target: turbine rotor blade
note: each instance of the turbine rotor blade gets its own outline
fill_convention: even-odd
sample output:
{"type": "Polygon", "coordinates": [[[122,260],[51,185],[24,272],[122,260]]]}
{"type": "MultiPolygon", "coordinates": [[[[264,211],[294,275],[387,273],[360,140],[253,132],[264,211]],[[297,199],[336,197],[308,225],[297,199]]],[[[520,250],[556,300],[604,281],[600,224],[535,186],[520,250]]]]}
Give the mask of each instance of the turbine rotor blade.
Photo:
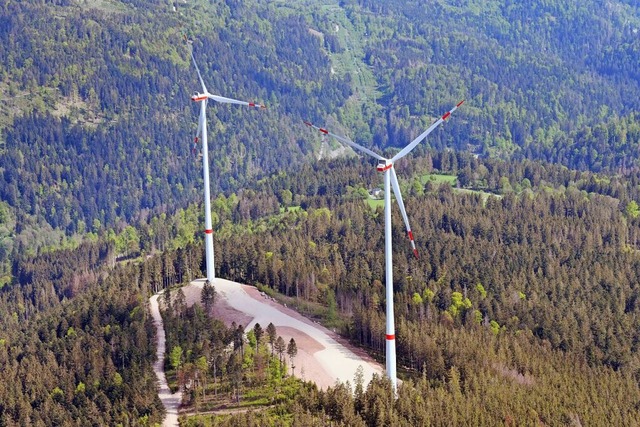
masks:
{"type": "Polygon", "coordinates": [[[401,158],[405,156],[410,152],[425,138],[436,128],[442,123],[449,118],[452,113],[464,103],[464,100],[461,101],[449,111],[442,116],[437,120],[426,130],[392,158],[391,161],[394,162],[401,158]]]}
{"type": "Polygon", "coordinates": [[[203,79],[196,61],[193,52],[193,47],[194,46],[190,45],[189,49],[192,60],[197,72],[203,91],[204,94],[208,93],[208,92],[203,79]]]}
{"type": "Polygon", "coordinates": [[[202,87],[203,93],[198,95],[197,99],[191,98],[197,101],[202,100],[199,98],[205,96],[218,102],[223,103],[227,103],[243,105],[247,106],[261,109],[265,109],[266,106],[259,104],[251,102],[247,102],[224,97],[217,95],[213,95],[208,92],[193,53],[193,47],[190,45],[189,51],[198,75],[198,77],[202,87]]]}
{"type": "Polygon", "coordinates": [[[385,162],[388,160],[383,157],[369,149],[358,144],[344,137],[339,136],[330,132],[326,129],[318,127],[307,121],[303,121],[306,125],[313,128],[317,130],[325,135],[328,135],[359,151],[363,152],[381,161],[385,162]]]}
{"type": "Polygon", "coordinates": [[[206,100],[201,101],[201,108],[198,122],[198,126],[196,135],[194,139],[193,145],[191,150],[193,155],[196,155],[197,151],[197,145],[199,142],[199,140],[203,133],[206,117],[206,100]]]}
{"type": "Polygon", "coordinates": [[[199,118],[198,123],[196,138],[196,143],[198,139],[202,134],[204,122],[206,119],[206,101],[201,101],[201,109],[199,118]]]}
{"type": "Polygon", "coordinates": [[[260,104],[238,100],[217,95],[214,95],[207,93],[207,97],[217,102],[234,104],[243,105],[255,108],[264,109],[267,107],[260,104]]]}
{"type": "Polygon", "coordinates": [[[418,254],[409,222],[408,218],[403,201],[396,173],[394,168],[392,166],[391,171],[391,184],[403,218],[404,220],[407,232],[415,257],[418,258],[418,254]]]}

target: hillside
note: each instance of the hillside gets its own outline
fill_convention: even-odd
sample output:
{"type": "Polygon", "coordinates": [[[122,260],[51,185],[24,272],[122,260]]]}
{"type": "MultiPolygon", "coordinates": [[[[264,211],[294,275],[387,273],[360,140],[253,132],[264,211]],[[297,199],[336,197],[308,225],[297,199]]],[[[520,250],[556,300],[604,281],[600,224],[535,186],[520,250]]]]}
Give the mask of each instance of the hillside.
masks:
{"type": "Polygon", "coordinates": [[[188,97],[199,85],[182,37],[187,33],[194,39],[194,49],[211,91],[270,104],[265,113],[214,105],[209,110],[213,192],[237,188],[257,175],[298,164],[312,147],[301,147],[291,113],[298,115],[331,111],[339,106],[350,92],[343,80],[330,76],[327,56],[321,51],[318,39],[309,33],[303,17],[280,15],[271,8],[260,8],[260,15],[250,8],[228,7],[223,3],[190,4],[184,15],[172,12],[165,2],[64,2],[60,4],[33,2],[13,2],[2,5],[1,48],[3,84],[7,89],[0,119],[2,140],[0,195],[17,212],[18,222],[26,223],[28,215],[40,218],[68,234],[100,231],[151,213],[164,212],[200,199],[201,159],[190,152],[196,129],[197,110],[188,97]],[[205,33],[192,33],[184,22],[211,29],[205,33]],[[201,26],[196,14],[211,18],[201,26]],[[276,149],[285,154],[278,156],[270,155],[276,149]],[[235,55],[238,50],[246,51],[248,55],[235,55]]]}
{"type": "Polygon", "coordinates": [[[375,76],[381,95],[376,101],[381,114],[375,114],[375,125],[371,124],[371,132],[380,145],[396,145],[425,125],[424,117],[433,114],[434,105],[440,110],[459,98],[466,97],[468,102],[465,119],[445,132],[447,140],[431,139],[430,144],[437,148],[451,146],[487,155],[539,158],[585,169],[622,167],[625,158],[627,167],[636,167],[637,122],[634,113],[639,110],[640,79],[638,60],[640,56],[640,10],[637,4],[621,1],[607,2],[604,8],[599,1],[583,1],[578,5],[559,2],[535,1],[526,3],[490,1],[434,2],[392,0],[384,3],[373,1],[344,1],[346,13],[364,36],[365,60],[375,76]],[[576,146],[584,139],[589,149],[596,152],[584,160],[576,146]],[[607,135],[606,130],[591,138],[579,132],[603,128],[616,129],[607,135]],[[636,136],[625,142],[629,116],[636,136]]]}
{"type": "MultiPolygon", "coordinates": [[[[532,162],[480,161],[466,154],[441,154],[398,169],[420,257],[413,259],[398,210],[393,209],[394,267],[398,354],[401,378],[412,381],[402,387],[399,401],[384,400],[389,392],[385,382],[371,384],[366,394],[351,400],[341,387],[325,394],[309,393],[287,407],[295,417],[311,414],[347,425],[449,425],[550,424],[636,424],[639,394],[637,349],[640,314],[637,302],[639,261],[637,204],[626,201],[638,196],[636,184],[611,180],[600,175],[532,162]],[[476,188],[453,188],[428,177],[427,186],[416,185],[416,176],[441,171],[445,165],[481,178],[484,194],[476,188]]],[[[217,243],[219,275],[244,282],[256,283],[287,296],[285,302],[340,328],[344,334],[379,357],[384,358],[384,236],[381,210],[373,211],[360,189],[379,184],[379,177],[370,178],[366,171],[373,168],[360,161],[337,161],[294,175],[262,183],[254,192],[246,191],[237,201],[226,227],[220,228],[217,243]],[[267,211],[268,200],[289,190],[300,207],[265,218],[250,213],[267,211]]],[[[251,425],[247,417],[234,417],[228,424],[251,425]]]]}
{"type": "Polygon", "coordinates": [[[321,140],[300,134],[300,118],[328,123],[366,145],[399,146],[462,97],[468,100],[456,121],[430,138],[427,144],[435,148],[453,147],[487,155],[539,158],[582,169],[634,171],[640,131],[634,112],[639,109],[640,82],[638,72],[640,13],[635,5],[611,1],[603,11],[595,1],[582,2],[579,7],[538,2],[527,7],[493,2],[481,7],[477,3],[363,2],[274,2],[193,1],[176,3],[176,8],[163,1],[64,1],[48,2],[5,2],[0,9],[0,61],[2,100],[0,111],[1,172],[0,195],[17,213],[19,226],[43,221],[69,235],[104,229],[199,200],[200,164],[189,152],[198,113],[188,97],[198,86],[182,37],[193,38],[195,52],[211,91],[269,104],[266,113],[215,105],[209,111],[213,192],[236,190],[258,176],[296,168],[319,153],[321,140]]]}
{"type": "Polygon", "coordinates": [[[394,267],[399,362],[405,400],[391,401],[384,379],[353,395],[342,385],[323,393],[284,376],[278,367],[262,376],[266,356],[246,359],[236,330],[223,328],[199,310],[176,310],[171,329],[211,334],[175,334],[172,344],[188,349],[175,367],[209,361],[229,369],[203,371],[205,385],[193,386],[192,398],[215,391],[217,379],[236,394],[248,383],[270,390],[265,410],[218,420],[223,425],[267,424],[275,419],[354,425],[638,424],[640,315],[639,293],[640,179],[640,74],[640,10],[633,2],[588,0],[575,5],[541,0],[527,3],[460,1],[262,1],[33,0],[0,3],[0,313],[0,418],[0,425],[46,423],[43,412],[56,415],[49,422],[64,425],[101,414],[98,424],[154,423],[163,416],[153,386],[153,329],[144,304],[149,295],[202,276],[201,157],[191,153],[198,111],[188,97],[200,87],[183,38],[190,39],[209,91],[269,105],[264,112],[212,104],[208,110],[217,273],[221,277],[255,285],[337,330],[376,357],[383,357],[383,236],[379,203],[368,196],[381,180],[372,165],[302,126],[304,117],[381,151],[394,152],[460,99],[468,100],[452,119],[396,167],[421,258],[408,257],[401,216],[393,209],[394,267]],[[212,361],[208,346],[231,346],[235,349],[212,361]]]}
{"type": "MultiPolygon", "coordinates": [[[[226,417],[222,425],[266,424],[270,418],[289,426],[292,420],[333,420],[337,425],[434,424],[494,425],[511,421],[562,425],[577,420],[584,424],[636,424],[639,394],[637,348],[640,314],[637,302],[639,211],[629,200],[638,199],[637,183],[551,165],[483,160],[450,151],[399,165],[399,173],[421,258],[414,260],[404,236],[400,214],[393,210],[398,353],[405,400],[389,401],[386,381],[376,381],[353,397],[343,385],[321,393],[311,386],[303,386],[271,369],[263,376],[265,359],[241,354],[242,345],[212,358],[220,348],[227,348],[234,333],[198,312],[181,311],[180,304],[174,304],[177,333],[169,347],[181,346],[185,376],[203,359],[236,373],[241,359],[248,373],[242,376],[198,368],[205,380],[191,392],[190,405],[198,405],[199,396],[241,388],[242,401],[258,401],[255,413],[226,417]],[[464,193],[432,175],[446,167],[451,175],[472,177],[464,193]]],[[[201,276],[203,246],[190,244],[111,270],[114,246],[97,244],[18,260],[14,267],[20,286],[5,286],[0,293],[0,309],[12,315],[3,317],[0,356],[8,360],[0,374],[12,387],[0,390],[11,398],[2,410],[6,420],[37,419],[38,408],[55,408],[60,419],[95,409],[82,396],[100,396],[100,407],[120,408],[105,414],[105,420],[124,421],[124,415],[153,420],[161,416],[147,381],[154,352],[151,345],[139,346],[144,319],[138,304],[151,293],[201,276]],[[103,371],[72,369],[85,363],[73,351],[84,342],[102,349],[103,371]],[[36,368],[51,371],[43,380],[9,381],[21,372],[30,372],[36,368]],[[126,398],[144,383],[144,391],[131,407],[126,398]],[[118,388],[115,371],[133,387],[118,388]]],[[[379,358],[383,356],[382,326],[384,321],[382,217],[369,205],[360,189],[380,184],[369,165],[358,159],[345,159],[305,168],[298,174],[284,174],[254,184],[230,198],[219,196],[214,202],[219,222],[216,243],[218,276],[258,285],[321,322],[327,323],[379,358]]],[[[172,217],[151,219],[138,230],[144,247],[174,247],[184,233],[197,233],[196,207],[172,217]]]]}

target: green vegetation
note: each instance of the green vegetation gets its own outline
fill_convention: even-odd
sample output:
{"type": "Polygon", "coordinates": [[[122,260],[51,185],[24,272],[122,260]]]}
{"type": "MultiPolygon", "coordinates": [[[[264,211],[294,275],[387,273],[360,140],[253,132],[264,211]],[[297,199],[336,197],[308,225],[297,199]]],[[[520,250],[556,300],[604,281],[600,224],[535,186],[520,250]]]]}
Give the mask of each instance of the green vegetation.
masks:
{"type": "MultiPolygon", "coordinates": [[[[399,391],[414,403],[410,410],[397,403],[385,403],[387,382],[377,379],[357,397],[341,385],[323,392],[288,378],[279,384],[269,369],[258,380],[259,360],[274,366],[267,332],[254,332],[235,342],[233,330],[207,317],[198,306],[187,309],[178,290],[171,289],[171,311],[165,309],[169,358],[166,371],[174,388],[190,384],[187,394],[189,413],[216,411],[198,418],[206,425],[242,425],[282,420],[330,420],[338,425],[376,425],[380,405],[394,405],[383,418],[394,425],[414,425],[427,420],[446,425],[454,412],[456,423],[496,425],[508,418],[559,424],[578,417],[582,423],[599,424],[608,419],[620,424],[634,424],[638,386],[634,342],[640,320],[634,298],[638,259],[635,251],[638,220],[610,196],[614,193],[624,200],[640,200],[635,184],[533,162],[509,163],[444,152],[430,155],[435,173],[442,165],[454,163],[468,169],[496,193],[506,180],[514,188],[528,178],[529,192],[509,192],[500,199],[490,196],[485,205],[479,196],[454,193],[448,184],[433,192],[410,190],[406,201],[421,257],[418,261],[407,255],[400,213],[393,209],[398,353],[404,384],[399,391]],[[247,412],[225,414],[221,407],[252,408],[247,412]],[[220,360],[211,357],[221,348],[236,343],[220,360]],[[242,377],[233,375],[238,366],[244,367],[242,377]],[[254,352],[259,341],[267,347],[254,352]],[[496,405],[482,405],[488,397],[496,405]],[[188,383],[197,373],[200,382],[188,383]]],[[[380,177],[354,158],[308,167],[298,174],[273,176],[236,195],[216,197],[216,241],[218,276],[250,283],[265,283],[263,289],[293,306],[305,307],[378,357],[384,356],[384,340],[380,334],[384,324],[384,273],[382,221],[361,200],[345,198],[349,188],[370,188],[380,177]],[[281,213],[277,196],[286,188],[300,203],[300,211],[281,213]],[[332,176],[325,184],[316,185],[317,176],[332,176]]],[[[8,334],[2,336],[4,347],[22,346],[15,324],[28,331],[50,318],[62,324],[52,328],[64,341],[86,339],[86,321],[70,314],[86,301],[110,299],[91,292],[94,283],[80,275],[112,264],[116,251],[114,241],[100,249],[99,243],[22,260],[14,266],[20,286],[6,285],[0,293],[8,334]],[[55,294],[33,292],[50,282],[55,294]],[[62,315],[57,307],[64,298],[68,301],[62,315]]],[[[125,326],[145,317],[139,303],[158,290],[167,289],[201,275],[203,251],[199,241],[171,250],[171,242],[198,216],[179,212],[172,217],[149,218],[136,229],[144,248],[164,248],[163,252],[105,272],[109,275],[107,293],[116,288],[127,303],[115,318],[99,323],[97,336],[131,338],[139,333],[125,326]]],[[[105,378],[87,375],[45,386],[46,400],[61,405],[62,414],[71,409],[68,392],[77,397],[95,392],[97,381],[119,391],[138,381],[127,371],[133,356],[114,347],[111,359],[117,371],[105,372],[105,378]]],[[[119,411],[150,420],[159,419],[158,409],[138,407],[119,411]]],[[[273,341],[276,360],[290,366],[286,342],[273,341]]],[[[122,408],[118,395],[105,393],[110,404],[122,408]]],[[[150,366],[155,351],[146,348],[145,366],[150,366]]],[[[15,366],[17,353],[4,356],[15,366]]],[[[27,332],[23,343],[33,340],[35,332],[27,332]]],[[[73,350],[65,348],[54,350],[64,355],[73,350]]],[[[0,372],[6,379],[13,368],[0,372]]]]}
{"type": "Polygon", "coordinates": [[[275,172],[292,171],[314,155],[319,143],[300,131],[300,117],[341,128],[363,145],[389,148],[404,145],[462,97],[468,101],[446,128],[431,135],[424,145],[439,149],[450,147],[483,155],[543,159],[575,168],[630,173],[635,170],[640,128],[634,111],[639,111],[640,88],[635,61],[638,50],[635,30],[640,27],[638,7],[616,1],[603,10],[595,0],[575,6],[536,1],[530,8],[502,3],[421,5],[417,2],[391,1],[381,5],[371,1],[263,2],[190,1],[186,3],[102,0],[81,2],[4,2],[0,8],[4,31],[0,33],[0,69],[3,100],[0,106],[0,196],[16,214],[18,232],[8,240],[19,239],[34,252],[86,231],[97,219],[103,230],[116,228],[116,233],[142,216],[172,213],[199,198],[199,159],[189,155],[190,139],[195,131],[196,111],[186,107],[189,94],[198,85],[182,36],[191,38],[206,81],[219,92],[267,103],[269,110],[259,113],[239,108],[217,107],[210,114],[213,194],[237,192],[245,185],[275,172]],[[27,235],[35,228],[38,240],[27,235]]]}
{"type": "MultiPolygon", "coordinates": [[[[535,382],[535,389],[557,403],[547,385],[559,382],[572,389],[586,374],[636,376],[633,347],[623,339],[594,335],[594,330],[606,331],[608,321],[621,325],[604,311],[613,295],[600,285],[602,278],[614,272],[604,265],[614,262],[616,274],[607,283],[632,293],[637,257],[624,250],[634,244],[638,223],[609,194],[636,199],[637,188],[632,184],[549,165],[484,161],[458,154],[440,153],[432,155],[433,168],[454,164],[465,169],[490,192],[505,194],[502,198],[454,193],[448,184],[421,196],[415,190],[407,202],[421,259],[412,261],[400,239],[394,246],[399,355],[406,376],[425,375],[429,380],[435,394],[440,387],[456,391],[454,386],[438,381],[453,371],[461,373],[456,381],[469,387],[487,376],[503,378],[524,389],[517,397],[519,404],[530,401],[538,415],[515,410],[508,416],[521,419],[558,420],[579,417],[602,421],[615,411],[603,401],[596,410],[548,412],[526,385],[535,382]],[[494,336],[497,354],[526,341],[528,362],[509,362],[511,356],[489,356],[491,369],[469,362],[487,360],[487,340],[494,336]],[[553,380],[544,366],[558,366],[559,377],[553,380]],[[580,366],[582,373],[568,373],[568,365],[580,366]],[[587,277],[591,279],[565,282],[563,277],[587,277]],[[475,349],[475,356],[458,350],[462,347],[475,349]],[[572,324],[572,319],[580,319],[585,329],[572,324]],[[535,376],[530,369],[540,362],[535,376]],[[567,363],[566,357],[581,361],[567,363]],[[600,259],[604,252],[608,261],[600,259]]],[[[229,236],[229,241],[221,241],[220,273],[228,277],[227,263],[234,266],[233,279],[247,282],[258,281],[295,299],[328,304],[326,289],[334,290],[338,316],[352,319],[342,331],[376,354],[383,355],[385,342],[374,333],[383,327],[383,243],[381,223],[358,199],[343,198],[357,185],[352,179],[352,160],[330,164],[333,179],[343,179],[342,189],[332,185],[321,190],[332,196],[309,193],[314,175],[327,176],[323,169],[306,170],[300,177],[261,182],[265,192],[283,186],[303,200],[302,206],[334,205],[330,215],[297,216],[287,229],[276,227],[257,235],[229,236]],[[247,248],[272,254],[266,265],[247,248]],[[238,268],[237,259],[250,259],[244,268],[238,268]]],[[[504,416],[468,409],[486,424],[502,423],[504,416]]],[[[635,306],[624,314],[627,323],[639,320],[635,306]]],[[[394,235],[401,236],[401,217],[394,211],[394,235]]],[[[358,184],[368,188],[380,178],[374,175],[358,184]]],[[[505,408],[499,386],[491,391],[505,408]]],[[[467,389],[464,398],[474,400],[473,392],[467,389]]],[[[370,166],[355,167],[365,174],[370,166]]],[[[631,395],[638,396],[637,387],[632,385],[631,395]]],[[[633,326],[623,334],[636,334],[633,326]]]]}
{"type": "Polygon", "coordinates": [[[219,410],[230,394],[235,406],[252,408],[246,413],[204,416],[202,423],[235,426],[298,423],[304,425],[638,425],[639,386],[640,180],[640,76],[638,72],[640,10],[630,2],[449,2],[348,0],[339,2],[199,0],[172,3],[141,0],[0,2],[0,313],[0,425],[78,424],[153,425],[162,417],[152,372],[153,330],[144,305],[149,295],[165,288],[182,300],[174,287],[202,275],[202,245],[201,170],[200,157],[190,154],[197,113],[188,96],[199,87],[182,35],[189,37],[210,90],[269,104],[266,112],[220,106],[209,109],[217,275],[249,283],[262,283],[266,291],[318,317],[379,358],[384,354],[384,276],[382,219],[366,192],[381,183],[374,167],[356,156],[331,160],[333,151],[314,163],[321,138],[301,125],[301,117],[332,128],[367,146],[393,153],[464,97],[464,106],[397,168],[421,258],[413,260],[407,250],[401,217],[393,207],[394,282],[402,399],[391,400],[387,382],[377,379],[368,387],[339,385],[324,392],[259,366],[289,366],[286,342],[277,341],[277,364],[259,345],[259,331],[212,365],[213,343],[223,343],[235,334],[197,310],[178,304],[166,313],[173,363],[166,367],[173,387],[187,387],[190,411],[219,410]]]}
{"type": "Polygon", "coordinates": [[[378,208],[383,209],[384,207],[384,199],[380,199],[368,198],[366,200],[367,205],[374,211],[378,209],[378,208]]]}
{"type": "MultiPolygon", "coordinates": [[[[233,412],[239,410],[269,408],[294,399],[304,385],[294,378],[294,363],[297,352],[295,340],[291,339],[287,347],[280,349],[276,342],[283,341],[271,323],[266,328],[266,335],[259,323],[245,335],[243,326],[234,324],[229,327],[207,316],[199,303],[187,308],[180,289],[174,292],[170,303],[165,301],[162,314],[167,335],[168,360],[165,369],[174,389],[179,388],[185,394],[183,411],[187,413],[233,412]]],[[[187,423],[207,422],[216,415],[191,417],[187,423]]]]}
{"type": "Polygon", "coordinates": [[[0,311],[9,314],[0,318],[0,325],[3,332],[0,347],[0,425],[70,425],[74,424],[127,425],[152,425],[161,421],[163,410],[157,395],[156,380],[152,367],[155,351],[155,328],[146,313],[144,295],[148,295],[147,285],[135,280],[137,270],[130,267],[107,268],[113,249],[101,243],[85,244],[76,249],[47,253],[34,258],[23,256],[14,262],[21,285],[7,285],[0,290],[0,311]]]}
{"type": "Polygon", "coordinates": [[[280,210],[281,213],[286,213],[284,212],[290,213],[294,212],[292,213],[300,212],[302,208],[300,207],[302,206],[291,206],[287,207],[281,207],[280,210]]]}
{"type": "MultiPolygon", "coordinates": [[[[118,236],[126,226],[147,215],[172,214],[201,197],[201,158],[190,154],[197,114],[187,99],[199,85],[183,39],[185,31],[193,40],[193,47],[208,86],[220,93],[267,103],[270,109],[260,112],[228,106],[209,110],[209,134],[211,146],[213,195],[223,190],[235,191],[265,173],[297,167],[306,155],[297,130],[300,116],[325,115],[341,106],[351,93],[346,81],[330,74],[329,60],[317,38],[309,33],[306,21],[298,15],[282,15],[275,7],[262,4],[258,7],[229,6],[222,2],[191,2],[180,4],[174,13],[169,3],[129,2],[12,2],[0,4],[0,15],[5,31],[0,32],[0,74],[9,96],[0,107],[0,172],[0,196],[14,213],[19,231],[9,238],[14,245],[16,238],[34,253],[45,245],[59,244],[62,237],[85,233],[97,221],[97,233],[113,229],[118,236]],[[202,18],[209,21],[203,34],[202,18]],[[274,149],[286,154],[273,157],[274,149]],[[253,147],[245,141],[260,141],[253,147]]],[[[9,256],[0,251],[0,262],[6,262],[9,256]]],[[[129,256],[124,245],[122,255],[129,256]]]]}
{"type": "Polygon", "coordinates": [[[448,184],[452,186],[452,187],[456,185],[457,179],[457,175],[435,174],[427,174],[420,177],[420,180],[423,185],[431,182],[438,186],[442,184],[448,184]]]}

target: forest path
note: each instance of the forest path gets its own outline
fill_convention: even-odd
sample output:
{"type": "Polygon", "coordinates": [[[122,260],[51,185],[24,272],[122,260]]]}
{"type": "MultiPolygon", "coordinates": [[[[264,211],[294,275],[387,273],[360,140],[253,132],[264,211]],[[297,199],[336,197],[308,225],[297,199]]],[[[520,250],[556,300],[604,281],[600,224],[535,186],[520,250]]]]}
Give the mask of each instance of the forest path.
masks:
{"type": "Polygon", "coordinates": [[[159,385],[159,396],[165,408],[167,413],[162,425],[164,427],[178,427],[178,411],[182,398],[182,392],[172,394],[168,386],[164,370],[164,357],[166,345],[165,342],[165,333],[162,318],[160,314],[158,300],[160,294],[156,294],[150,298],[150,308],[157,331],[157,359],[154,365],[154,371],[158,379],[159,385]]]}

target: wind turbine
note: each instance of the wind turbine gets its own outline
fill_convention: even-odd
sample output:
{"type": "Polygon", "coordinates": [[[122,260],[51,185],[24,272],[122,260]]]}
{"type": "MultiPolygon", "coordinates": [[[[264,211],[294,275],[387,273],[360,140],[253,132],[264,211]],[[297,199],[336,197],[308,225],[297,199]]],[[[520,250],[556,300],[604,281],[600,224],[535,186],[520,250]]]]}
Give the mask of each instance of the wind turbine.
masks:
{"type": "Polygon", "coordinates": [[[204,188],[205,214],[205,243],[206,259],[207,281],[212,282],[215,277],[214,262],[213,239],[213,235],[211,213],[209,172],[208,149],[206,117],[206,106],[209,99],[220,103],[237,104],[262,109],[267,108],[263,105],[251,102],[247,102],[212,94],[207,90],[194,56],[192,46],[189,50],[202,87],[202,93],[196,93],[190,98],[195,102],[200,102],[201,107],[198,125],[197,134],[194,140],[194,151],[201,135],[202,139],[203,166],[204,188]]]}
{"type": "Polygon", "coordinates": [[[390,159],[385,158],[374,152],[344,137],[339,136],[330,132],[326,129],[318,127],[305,120],[305,124],[350,146],[379,160],[380,162],[377,167],[378,172],[384,173],[384,186],[385,252],[386,286],[385,290],[386,296],[386,370],[394,391],[397,390],[396,364],[395,326],[394,319],[393,290],[392,252],[391,207],[390,187],[392,187],[403,218],[414,255],[418,258],[418,254],[403,201],[395,170],[393,166],[395,162],[408,154],[437,127],[446,120],[459,107],[463,104],[463,100],[433,123],[430,127],[394,156],[390,159]]]}

